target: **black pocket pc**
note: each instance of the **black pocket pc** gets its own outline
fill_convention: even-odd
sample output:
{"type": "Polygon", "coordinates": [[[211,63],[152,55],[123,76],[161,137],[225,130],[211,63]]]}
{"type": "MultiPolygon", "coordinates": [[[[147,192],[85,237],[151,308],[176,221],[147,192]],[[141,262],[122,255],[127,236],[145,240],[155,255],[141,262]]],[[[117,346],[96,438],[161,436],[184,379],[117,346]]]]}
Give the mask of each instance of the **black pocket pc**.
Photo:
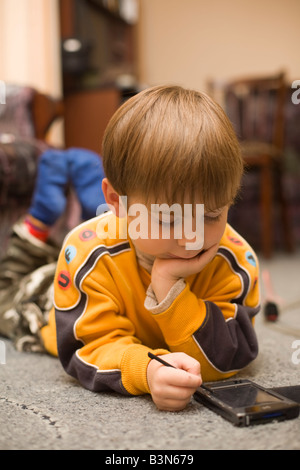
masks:
{"type": "Polygon", "coordinates": [[[194,395],[195,400],[199,402],[231,422],[237,426],[246,426],[266,423],[275,420],[279,421],[299,417],[299,404],[288,399],[273,391],[264,388],[249,380],[240,379],[238,380],[228,380],[220,382],[210,382],[204,383],[205,387],[199,387],[194,395]]]}

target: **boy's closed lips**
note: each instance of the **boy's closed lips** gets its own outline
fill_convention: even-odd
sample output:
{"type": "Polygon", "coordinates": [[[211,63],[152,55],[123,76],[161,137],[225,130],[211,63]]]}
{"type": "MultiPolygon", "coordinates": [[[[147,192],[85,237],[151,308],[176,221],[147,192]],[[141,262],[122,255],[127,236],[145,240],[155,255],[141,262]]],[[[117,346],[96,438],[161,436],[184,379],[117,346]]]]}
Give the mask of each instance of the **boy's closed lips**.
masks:
{"type": "Polygon", "coordinates": [[[166,258],[174,259],[185,260],[191,259],[199,257],[203,254],[204,254],[206,250],[200,250],[202,251],[198,252],[195,254],[189,252],[188,251],[186,255],[179,255],[181,256],[170,254],[169,252],[166,256],[166,258]]]}

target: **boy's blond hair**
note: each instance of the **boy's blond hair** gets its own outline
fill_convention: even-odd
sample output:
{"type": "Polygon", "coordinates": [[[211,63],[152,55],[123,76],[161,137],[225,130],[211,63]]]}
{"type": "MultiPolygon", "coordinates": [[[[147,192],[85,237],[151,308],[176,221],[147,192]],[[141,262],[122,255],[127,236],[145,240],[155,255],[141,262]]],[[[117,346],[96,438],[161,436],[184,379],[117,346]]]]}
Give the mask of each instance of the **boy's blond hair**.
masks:
{"type": "Polygon", "coordinates": [[[171,204],[182,201],[188,195],[193,203],[197,197],[197,202],[205,204],[205,210],[212,210],[232,203],[238,191],[243,170],[243,164],[239,145],[231,124],[220,106],[205,94],[177,86],[158,86],[144,90],[127,101],[116,112],[109,123],[104,136],[102,154],[105,174],[116,191],[121,195],[142,197],[146,202],[152,198],[171,204]]]}

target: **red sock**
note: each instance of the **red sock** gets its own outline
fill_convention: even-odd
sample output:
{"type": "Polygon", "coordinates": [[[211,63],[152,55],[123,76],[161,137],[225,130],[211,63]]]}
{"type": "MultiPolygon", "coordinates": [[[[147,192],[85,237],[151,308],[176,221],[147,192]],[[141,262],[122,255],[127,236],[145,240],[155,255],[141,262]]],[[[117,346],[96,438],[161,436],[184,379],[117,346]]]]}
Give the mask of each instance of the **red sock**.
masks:
{"type": "Polygon", "coordinates": [[[36,238],[44,242],[46,242],[47,239],[49,234],[49,229],[44,229],[35,225],[27,216],[24,221],[25,224],[30,234],[34,236],[36,238]]]}

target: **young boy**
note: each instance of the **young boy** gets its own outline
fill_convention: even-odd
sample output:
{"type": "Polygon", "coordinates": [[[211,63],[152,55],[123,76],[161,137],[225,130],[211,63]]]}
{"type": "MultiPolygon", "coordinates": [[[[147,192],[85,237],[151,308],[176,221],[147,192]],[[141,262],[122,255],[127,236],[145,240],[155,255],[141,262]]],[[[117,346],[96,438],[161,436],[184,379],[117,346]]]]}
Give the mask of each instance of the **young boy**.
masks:
{"type": "Polygon", "coordinates": [[[86,222],[71,232],[65,241],[59,259],[54,283],[55,299],[48,325],[41,330],[45,348],[53,354],[58,354],[66,372],[77,378],[84,387],[96,391],[112,390],[128,395],[150,393],[159,410],[179,410],[184,408],[202,381],[223,379],[231,376],[251,362],[257,355],[258,347],[252,321],[259,309],[258,262],[251,248],[227,223],[227,212],[238,191],[243,168],[238,142],[230,124],[222,109],[204,94],[174,86],[149,88],[129,100],[115,113],[107,128],[103,143],[103,163],[105,175],[102,186],[106,201],[112,211],[86,222]],[[190,208],[191,231],[177,230],[185,225],[187,217],[181,217],[178,208],[190,208]],[[204,242],[199,244],[199,219],[198,207],[204,207],[204,242]],[[162,357],[176,368],[165,367],[147,356],[149,351],[162,357]],[[140,213],[129,210],[133,207],[140,209],[140,213]],[[163,230],[166,226],[169,230],[167,238],[163,230]],[[148,208],[147,216],[141,208],[148,208]]]}

